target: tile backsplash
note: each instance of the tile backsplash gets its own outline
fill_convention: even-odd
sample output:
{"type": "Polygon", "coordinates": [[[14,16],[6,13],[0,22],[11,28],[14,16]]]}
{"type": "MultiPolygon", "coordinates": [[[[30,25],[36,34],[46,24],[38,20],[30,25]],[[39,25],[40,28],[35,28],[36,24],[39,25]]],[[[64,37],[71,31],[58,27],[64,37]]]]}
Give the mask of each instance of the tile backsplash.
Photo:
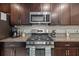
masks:
{"type": "Polygon", "coordinates": [[[79,33],[79,26],[52,26],[40,25],[33,25],[29,26],[21,25],[22,26],[17,26],[18,30],[22,32],[29,33],[31,33],[31,30],[34,29],[41,29],[48,30],[49,33],[53,32],[52,31],[52,30],[56,30],[56,33],[67,33],[65,32],[74,33],[79,33]]]}

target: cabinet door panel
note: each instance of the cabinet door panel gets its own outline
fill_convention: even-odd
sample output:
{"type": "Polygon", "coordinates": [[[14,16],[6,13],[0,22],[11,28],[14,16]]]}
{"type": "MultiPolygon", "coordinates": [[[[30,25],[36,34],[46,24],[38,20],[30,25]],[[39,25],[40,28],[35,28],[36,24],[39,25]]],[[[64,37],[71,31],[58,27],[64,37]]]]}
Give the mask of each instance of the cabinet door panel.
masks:
{"type": "Polygon", "coordinates": [[[58,25],[60,22],[59,18],[60,14],[60,11],[56,10],[59,8],[59,4],[54,3],[56,4],[51,4],[51,24],[54,25],[58,25]]]}
{"type": "Polygon", "coordinates": [[[20,47],[16,48],[16,56],[26,56],[26,48],[24,47],[20,47]]]}
{"type": "Polygon", "coordinates": [[[56,47],[54,50],[54,55],[57,56],[65,56],[65,49],[60,47],[56,47]]]}
{"type": "Polygon", "coordinates": [[[30,11],[33,12],[37,12],[41,11],[41,7],[40,3],[33,3],[35,4],[30,4],[30,11]]]}
{"type": "Polygon", "coordinates": [[[71,25],[79,25],[79,4],[71,4],[71,25]]]}
{"type": "Polygon", "coordinates": [[[4,48],[3,54],[5,55],[3,56],[15,56],[15,49],[13,48],[4,48]]]}
{"type": "Polygon", "coordinates": [[[71,56],[77,56],[77,48],[68,48],[68,55],[71,56]]]}
{"type": "Polygon", "coordinates": [[[19,25],[28,24],[28,17],[29,13],[28,15],[29,11],[29,7],[30,8],[28,3],[26,4],[11,4],[11,24],[14,25],[19,25]]]}
{"type": "Polygon", "coordinates": [[[61,25],[70,25],[70,4],[60,4],[59,7],[60,15],[60,19],[59,17],[61,25]]]}
{"type": "MultiPolygon", "coordinates": [[[[16,8],[17,5],[19,6],[19,4],[15,4],[11,4],[11,23],[12,25],[19,24],[20,24],[20,16],[19,9],[16,8]]],[[[18,7],[18,8],[19,8],[20,7],[18,7]]]]}
{"type": "Polygon", "coordinates": [[[0,3],[0,12],[10,13],[10,4],[8,3],[0,3]]]}
{"type": "Polygon", "coordinates": [[[41,6],[41,11],[44,12],[51,12],[51,4],[49,3],[42,3],[41,6]]]}

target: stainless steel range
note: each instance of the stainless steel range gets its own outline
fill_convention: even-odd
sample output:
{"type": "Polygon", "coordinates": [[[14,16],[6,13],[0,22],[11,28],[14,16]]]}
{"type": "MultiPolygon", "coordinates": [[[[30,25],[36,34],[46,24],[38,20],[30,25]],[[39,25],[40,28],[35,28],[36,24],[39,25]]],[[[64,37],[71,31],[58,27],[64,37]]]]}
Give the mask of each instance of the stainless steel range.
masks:
{"type": "Polygon", "coordinates": [[[46,32],[47,30],[46,31],[43,29],[35,29],[34,31],[34,28],[31,34],[31,37],[27,39],[29,40],[26,41],[26,48],[29,48],[29,55],[32,56],[51,56],[51,53],[53,55],[54,51],[53,53],[54,44],[54,40],[53,42],[54,38],[50,36],[48,32],[46,32]]]}

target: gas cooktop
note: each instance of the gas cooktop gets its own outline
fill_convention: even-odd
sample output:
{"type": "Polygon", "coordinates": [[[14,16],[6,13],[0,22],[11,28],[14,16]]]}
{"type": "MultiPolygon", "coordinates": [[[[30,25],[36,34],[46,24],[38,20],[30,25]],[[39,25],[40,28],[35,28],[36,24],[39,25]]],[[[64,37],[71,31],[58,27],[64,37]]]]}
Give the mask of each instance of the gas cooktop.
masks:
{"type": "Polygon", "coordinates": [[[30,38],[29,37],[27,41],[53,41],[53,37],[52,39],[48,34],[32,34],[30,38]]]}

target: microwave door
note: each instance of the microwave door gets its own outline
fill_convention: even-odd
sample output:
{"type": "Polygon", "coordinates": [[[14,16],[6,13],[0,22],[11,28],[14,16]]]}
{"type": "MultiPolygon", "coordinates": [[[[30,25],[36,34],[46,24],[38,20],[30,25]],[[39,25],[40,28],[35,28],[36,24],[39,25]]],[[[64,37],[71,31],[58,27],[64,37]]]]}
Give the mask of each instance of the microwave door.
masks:
{"type": "Polygon", "coordinates": [[[44,15],[32,15],[31,18],[31,22],[35,23],[39,23],[40,21],[40,23],[45,22],[45,18],[44,15]]]}

